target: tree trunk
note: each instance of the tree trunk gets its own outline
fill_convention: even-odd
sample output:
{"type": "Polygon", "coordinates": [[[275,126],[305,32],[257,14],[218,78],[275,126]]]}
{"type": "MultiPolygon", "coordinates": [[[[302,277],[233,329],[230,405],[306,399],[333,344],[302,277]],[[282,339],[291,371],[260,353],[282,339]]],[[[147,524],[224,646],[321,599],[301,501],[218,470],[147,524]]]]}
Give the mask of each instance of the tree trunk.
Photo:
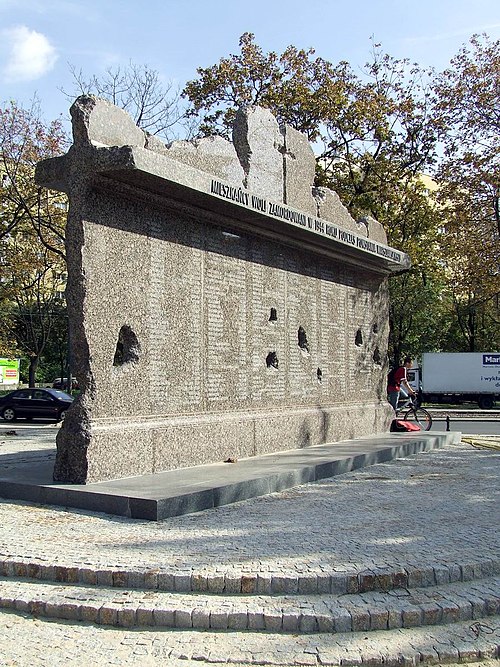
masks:
{"type": "Polygon", "coordinates": [[[29,373],[29,387],[35,387],[36,375],[37,368],[39,363],[39,356],[32,356],[31,358],[30,356],[29,373]]]}

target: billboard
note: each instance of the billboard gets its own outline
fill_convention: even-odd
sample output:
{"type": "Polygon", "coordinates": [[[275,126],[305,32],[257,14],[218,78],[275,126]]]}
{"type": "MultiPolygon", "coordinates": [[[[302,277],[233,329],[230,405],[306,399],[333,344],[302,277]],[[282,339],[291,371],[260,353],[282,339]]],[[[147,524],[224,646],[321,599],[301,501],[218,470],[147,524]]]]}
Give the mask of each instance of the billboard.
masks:
{"type": "Polygon", "coordinates": [[[19,384],[19,371],[20,359],[12,359],[0,358],[0,384],[19,384]]]}

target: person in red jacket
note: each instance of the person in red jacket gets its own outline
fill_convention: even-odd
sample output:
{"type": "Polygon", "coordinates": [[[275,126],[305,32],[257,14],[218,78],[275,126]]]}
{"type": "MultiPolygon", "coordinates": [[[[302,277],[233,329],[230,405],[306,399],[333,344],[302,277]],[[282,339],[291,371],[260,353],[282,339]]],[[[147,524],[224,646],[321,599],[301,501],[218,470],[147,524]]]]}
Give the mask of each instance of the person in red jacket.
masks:
{"type": "Polygon", "coordinates": [[[415,397],[416,393],[409,384],[407,377],[407,369],[412,368],[413,361],[409,356],[404,359],[403,365],[391,370],[388,376],[388,386],[387,388],[388,400],[394,409],[396,411],[399,398],[401,394],[405,397],[410,395],[415,397]]]}

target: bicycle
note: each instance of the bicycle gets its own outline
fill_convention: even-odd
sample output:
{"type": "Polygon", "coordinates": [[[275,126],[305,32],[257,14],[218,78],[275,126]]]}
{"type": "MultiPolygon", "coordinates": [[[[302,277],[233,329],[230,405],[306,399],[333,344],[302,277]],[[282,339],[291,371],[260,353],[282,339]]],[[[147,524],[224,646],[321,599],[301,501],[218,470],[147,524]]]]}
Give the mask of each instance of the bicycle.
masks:
{"type": "Polygon", "coordinates": [[[399,400],[396,412],[396,418],[416,423],[424,431],[429,431],[432,426],[432,417],[428,411],[417,404],[410,395],[408,397],[399,400]]]}

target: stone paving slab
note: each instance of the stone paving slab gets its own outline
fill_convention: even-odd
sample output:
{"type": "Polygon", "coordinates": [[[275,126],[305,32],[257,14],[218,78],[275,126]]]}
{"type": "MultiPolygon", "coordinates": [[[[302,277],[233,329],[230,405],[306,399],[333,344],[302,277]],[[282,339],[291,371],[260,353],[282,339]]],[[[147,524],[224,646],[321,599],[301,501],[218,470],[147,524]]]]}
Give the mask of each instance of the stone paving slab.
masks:
{"type": "MultiPolygon", "coordinates": [[[[227,609],[234,609],[231,622],[238,627],[248,618],[237,594],[241,582],[261,578],[259,596],[290,598],[289,615],[268,610],[267,623],[280,623],[285,632],[230,629],[169,629],[156,626],[130,628],[26,615],[23,611],[0,611],[0,666],[46,666],[48,654],[52,665],[82,665],[90,655],[92,665],[162,665],[190,667],[198,664],[267,665],[393,665],[446,664],[487,659],[487,667],[499,664],[500,618],[494,615],[455,621],[461,614],[480,614],[485,605],[491,612],[498,592],[486,589],[497,571],[500,550],[500,522],[499,453],[457,444],[382,463],[317,482],[195,514],[168,518],[158,523],[93,512],[7,500],[0,501],[0,567],[6,567],[10,578],[0,582],[0,594],[7,596],[7,585],[32,584],[15,578],[38,570],[49,582],[76,576],[96,577],[100,586],[115,585],[112,596],[158,594],[156,588],[178,589],[179,601],[189,589],[212,586],[213,623],[223,625],[227,609]],[[344,611],[360,625],[370,618],[370,632],[312,632],[310,606],[304,607],[306,634],[292,632],[297,618],[297,596],[310,601],[311,592],[299,593],[298,586],[316,588],[317,603],[325,594],[325,581],[336,596],[339,582],[359,586],[353,592],[364,602],[344,611]],[[443,612],[450,623],[417,627],[376,630],[384,623],[382,591],[367,590],[377,579],[386,586],[388,573],[406,577],[410,595],[418,589],[418,615],[430,621],[443,612]],[[445,604],[428,596],[445,586],[448,591],[445,604]],[[297,585],[297,593],[288,592],[291,582],[297,585]],[[141,591],[143,582],[152,586],[141,591]]],[[[206,607],[191,608],[185,601],[174,608],[180,623],[206,624],[206,607]]],[[[400,618],[412,623],[416,618],[401,598],[391,608],[400,618]]],[[[123,604],[109,608],[110,619],[120,611],[123,622],[132,616],[123,604]]],[[[82,599],[62,599],[65,614],[72,614],[82,599]]],[[[18,592],[19,605],[33,601],[33,591],[18,592]]],[[[265,612],[262,603],[251,618],[256,625],[265,612]]],[[[329,617],[313,607],[317,614],[326,629],[329,617]]],[[[55,597],[48,611],[60,608],[55,597]]],[[[348,617],[336,608],[339,622],[348,617]]]]}
{"type": "MultiPolygon", "coordinates": [[[[220,602],[230,606],[236,599],[231,587],[244,576],[259,576],[266,587],[298,577],[310,585],[341,576],[373,572],[405,572],[414,589],[420,587],[426,596],[432,591],[428,577],[432,570],[436,585],[471,582],[468,594],[471,605],[480,605],[500,554],[499,453],[458,444],[383,463],[296,488],[191,515],[173,517],[157,523],[85,511],[4,500],[0,502],[0,561],[10,567],[46,566],[51,573],[84,571],[108,581],[121,570],[135,572],[139,582],[150,572],[158,583],[160,574],[177,576],[176,585],[182,586],[189,580],[206,581],[224,587],[220,602]]],[[[498,615],[440,625],[343,633],[298,633],[179,629],[109,627],[75,621],[42,619],[19,611],[0,611],[1,665],[46,666],[48,654],[52,665],[81,665],[92,655],[92,665],[128,664],[189,666],[197,664],[268,665],[337,665],[384,664],[389,665],[448,664],[466,661],[489,660],[488,667],[498,664],[500,624],[498,615]]],[[[451,596],[447,613],[453,614],[458,605],[456,596],[451,596]]],[[[432,601],[422,604],[422,614],[433,614],[432,601]]],[[[378,603],[377,591],[371,591],[365,603],[378,603]]],[[[180,619],[187,619],[188,608],[179,606],[180,619]]],[[[0,581],[0,593],[14,581],[0,581]]],[[[203,609],[197,610],[195,619],[203,618],[203,609]]],[[[374,626],[382,620],[374,613],[374,626]]],[[[233,618],[235,623],[242,620],[241,613],[233,618]]]]}

